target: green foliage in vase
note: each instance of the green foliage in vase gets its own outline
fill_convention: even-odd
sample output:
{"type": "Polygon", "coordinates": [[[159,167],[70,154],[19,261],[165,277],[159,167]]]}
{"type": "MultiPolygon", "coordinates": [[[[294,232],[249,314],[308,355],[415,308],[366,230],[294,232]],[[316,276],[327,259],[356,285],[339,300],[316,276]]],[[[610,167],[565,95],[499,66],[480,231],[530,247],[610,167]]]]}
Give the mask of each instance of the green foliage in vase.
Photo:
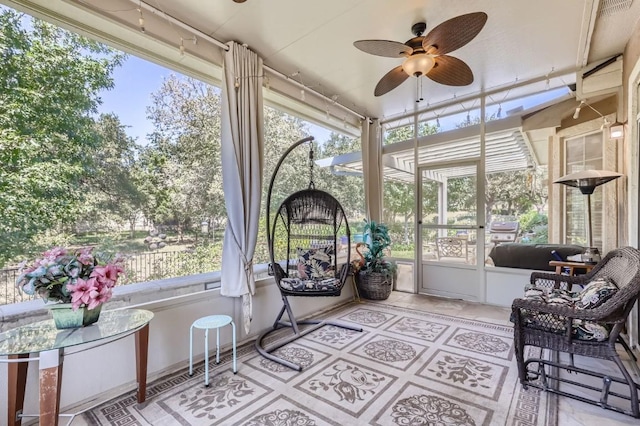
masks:
{"type": "Polygon", "coordinates": [[[393,273],[396,268],[396,264],[390,261],[385,258],[385,251],[390,246],[391,242],[387,225],[373,221],[369,221],[365,220],[364,227],[364,239],[367,250],[364,254],[364,264],[361,269],[361,271],[384,273],[393,273]]]}

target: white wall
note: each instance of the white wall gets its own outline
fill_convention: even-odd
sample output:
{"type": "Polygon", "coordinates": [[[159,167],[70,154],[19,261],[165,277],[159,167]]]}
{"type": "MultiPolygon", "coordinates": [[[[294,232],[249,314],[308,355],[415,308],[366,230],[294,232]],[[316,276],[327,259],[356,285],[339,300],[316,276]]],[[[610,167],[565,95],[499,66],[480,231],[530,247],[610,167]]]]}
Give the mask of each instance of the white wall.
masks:
{"type": "MultiPolygon", "coordinates": [[[[139,284],[117,288],[114,301],[107,304],[103,309],[113,309],[127,306],[150,310],[155,314],[150,324],[148,371],[148,382],[169,373],[188,366],[189,327],[195,319],[211,314],[225,314],[233,317],[237,327],[238,345],[256,338],[258,334],[272,325],[282,305],[281,296],[272,278],[263,279],[257,282],[256,294],[253,303],[254,309],[253,322],[249,335],[245,335],[242,325],[240,300],[220,296],[219,289],[204,290],[205,284],[215,282],[214,273],[196,276],[139,284]]],[[[88,350],[84,350],[88,345],[68,350],[65,355],[62,383],[61,412],[73,412],[91,405],[109,400],[113,397],[136,388],[134,338],[130,336],[112,343],[88,350]]],[[[290,298],[293,309],[298,318],[329,309],[353,299],[353,292],[349,279],[340,297],[324,297],[290,298]]],[[[49,314],[43,308],[41,300],[23,303],[22,312],[15,306],[0,309],[3,327],[12,328],[22,323],[31,322],[49,314]],[[33,314],[29,322],[29,311],[33,314]]],[[[35,362],[30,364],[27,384],[24,414],[38,413],[38,370],[35,362]]],[[[4,424],[7,414],[7,363],[1,363],[0,371],[0,424],[4,424]]],[[[194,354],[199,362],[203,359],[204,345],[203,332],[194,335],[194,354]]],[[[223,350],[231,347],[231,327],[225,327],[221,332],[221,346],[223,350]]],[[[215,348],[215,340],[211,340],[210,349],[215,348]]],[[[237,369],[243,370],[240,362],[237,369]]],[[[215,367],[211,374],[217,374],[215,367]]]]}
{"type": "Polygon", "coordinates": [[[510,307],[514,299],[523,297],[525,285],[529,283],[532,270],[511,268],[495,267],[484,267],[486,281],[486,304],[510,307]]]}

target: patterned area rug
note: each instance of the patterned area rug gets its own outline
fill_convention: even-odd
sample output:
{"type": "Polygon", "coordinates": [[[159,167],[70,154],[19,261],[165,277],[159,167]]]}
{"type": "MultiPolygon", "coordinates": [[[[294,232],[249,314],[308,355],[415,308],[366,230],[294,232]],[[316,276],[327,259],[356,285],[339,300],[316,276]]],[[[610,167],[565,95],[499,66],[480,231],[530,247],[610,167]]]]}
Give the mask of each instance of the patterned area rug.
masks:
{"type": "Polygon", "coordinates": [[[365,330],[360,333],[328,325],[275,351],[281,356],[304,366],[300,373],[261,357],[250,344],[239,349],[238,375],[232,374],[228,353],[219,365],[212,364],[211,387],[204,388],[202,365],[191,378],[185,370],[149,385],[147,403],[136,405],[134,393],[122,396],[83,414],[82,418],[87,424],[127,426],[132,425],[319,425],[554,425],[557,421],[557,405],[554,397],[534,389],[524,390],[518,383],[511,327],[428,313],[390,305],[367,302],[349,305],[325,315],[335,320],[360,324],[365,330]]]}

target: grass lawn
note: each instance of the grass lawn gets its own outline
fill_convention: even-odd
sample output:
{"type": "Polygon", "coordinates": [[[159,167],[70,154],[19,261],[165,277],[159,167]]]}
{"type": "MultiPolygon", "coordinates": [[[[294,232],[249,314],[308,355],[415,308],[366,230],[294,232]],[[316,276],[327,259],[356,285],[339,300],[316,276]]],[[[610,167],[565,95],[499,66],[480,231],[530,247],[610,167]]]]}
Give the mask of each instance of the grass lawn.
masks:
{"type": "MultiPolygon", "coordinates": [[[[136,231],[132,237],[128,231],[124,231],[117,233],[90,233],[76,236],[71,244],[74,246],[95,246],[110,251],[122,253],[137,253],[149,251],[148,244],[144,241],[150,234],[146,231],[136,231]]],[[[166,252],[183,251],[193,248],[196,243],[202,242],[202,235],[196,240],[195,236],[190,234],[184,235],[181,242],[177,233],[172,233],[168,232],[166,237],[163,241],[156,237],[152,241],[157,242],[162,241],[167,245],[161,249],[153,250],[159,252],[166,252]]],[[[222,231],[216,234],[215,242],[222,243],[222,231]]]]}
{"type": "Polygon", "coordinates": [[[414,260],[415,254],[416,253],[412,250],[408,251],[396,250],[392,250],[391,253],[390,257],[401,259],[414,260]]]}

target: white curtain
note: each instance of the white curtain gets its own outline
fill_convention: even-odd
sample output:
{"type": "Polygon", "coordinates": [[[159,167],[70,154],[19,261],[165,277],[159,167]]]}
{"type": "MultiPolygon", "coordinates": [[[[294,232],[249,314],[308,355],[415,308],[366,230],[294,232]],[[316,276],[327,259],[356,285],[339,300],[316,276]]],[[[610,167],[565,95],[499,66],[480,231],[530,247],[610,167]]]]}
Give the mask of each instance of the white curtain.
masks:
{"type": "Polygon", "coordinates": [[[264,147],[262,81],[263,66],[262,59],[247,48],[234,42],[228,42],[229,49],[224,56],[223,71],[221,149],[223,185],[228,220],[224,238],[222,258],[221,295],[232,297],[242,297],[244,332],[249,333],[252,314],[251,296],[255,294],[255,281],[253,273],[253,258],[259,225],[264,147]]]}
{"type": "Polygon", "coordinates": [[[361,137],[362,151],[363,171],[365,190],[365,203],[367,211],[367,219],[382,222],[382,149],[380,125],[378,119],[372,119],[366,118],[363,121],[361,137]]]}

